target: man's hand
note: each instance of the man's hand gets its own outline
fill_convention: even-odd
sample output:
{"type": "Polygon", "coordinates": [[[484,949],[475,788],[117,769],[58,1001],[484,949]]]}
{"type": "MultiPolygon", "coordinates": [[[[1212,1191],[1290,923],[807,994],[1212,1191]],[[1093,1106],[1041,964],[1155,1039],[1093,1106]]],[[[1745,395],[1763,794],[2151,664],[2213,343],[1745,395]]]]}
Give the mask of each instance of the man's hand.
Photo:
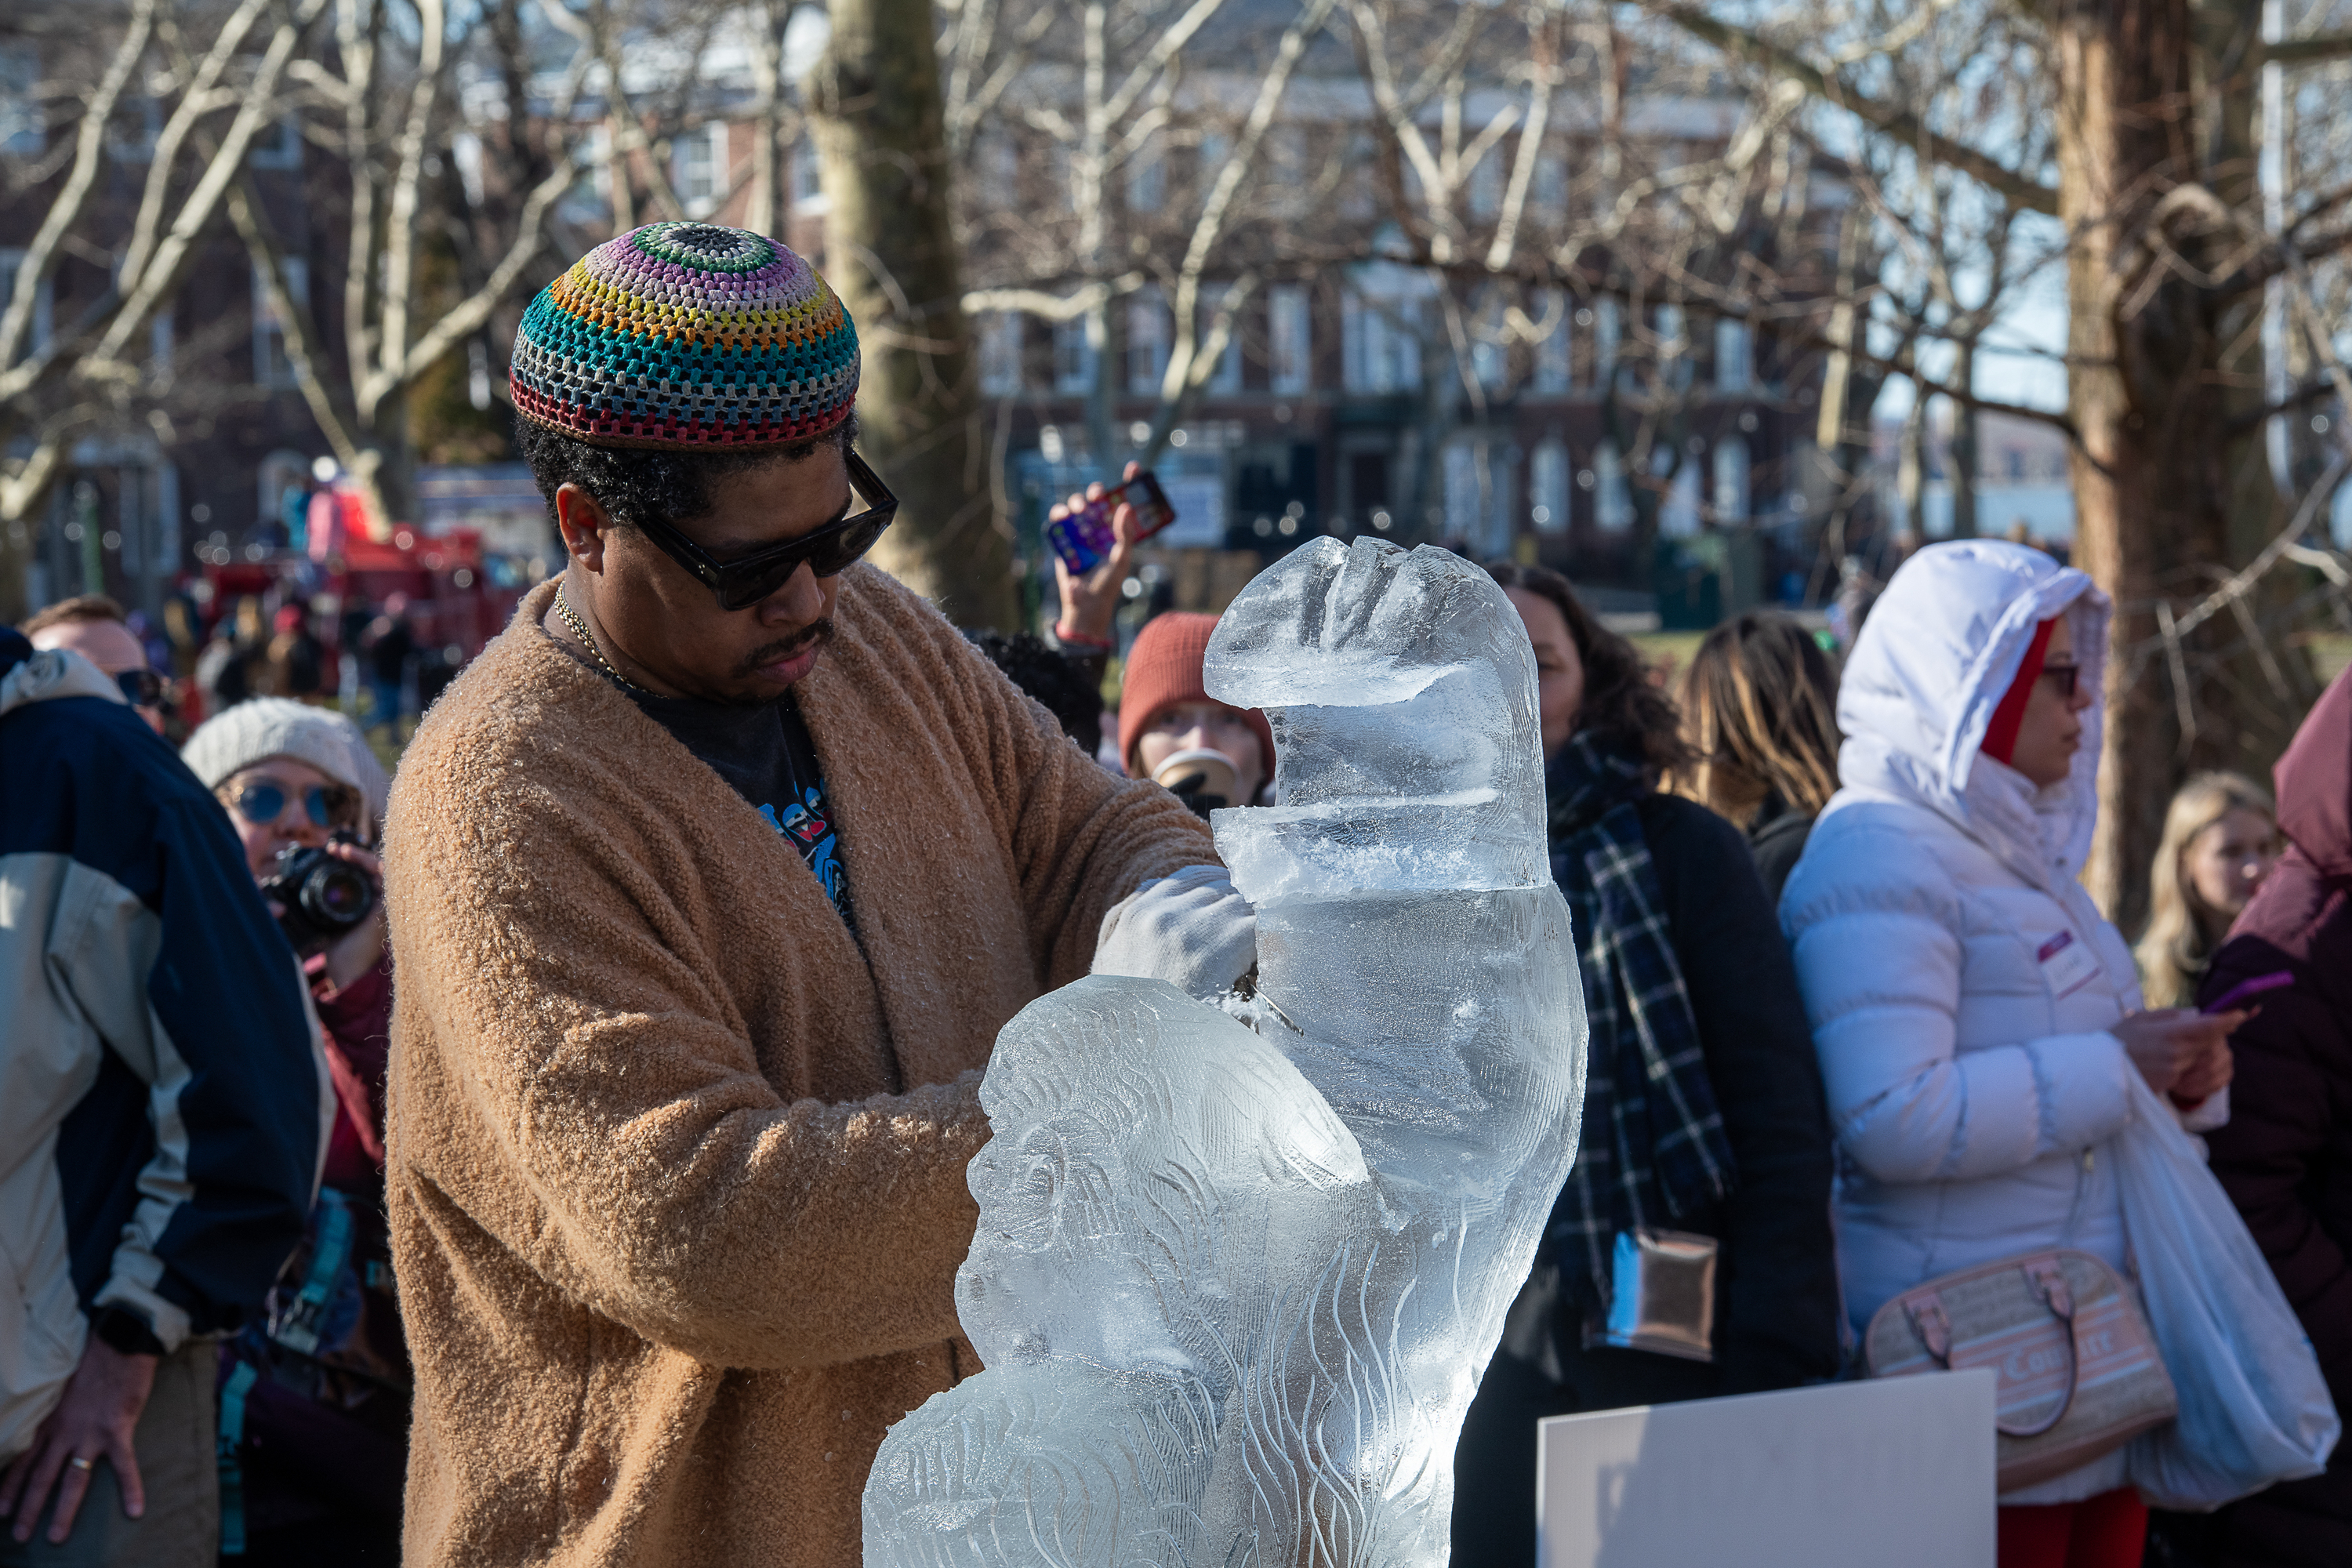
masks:
{"type": "MultiPolygon", "coordinates": [[[[1057,639],[1080,645],[1109,643],[1114,618],[1141,529],[1140,516],[1133,506],[1123,504],[1114,510],[1111,524],[1116,542],[1107,560],[1083,576],[1076,575],[1057,553],[1054,560],[1062,608],[1055,628],[1057,639]]],[[[1057,521],[1082,510],[1087,503],[1100,498],[1106,488],[1097,482],[1053,508],[1048,520],[1057,521]]],[[[1131,480],[1141,469],[1132,461],[1126,466],[1123,479],[1131,480]]]]}
{"type": "Polygon", "coordinates": [[[1224,868],[1215,866],[1195,866],[1146,884],[1106,914],[1091,973],[1166,979],[1197,998],[1209,998],[1233,987],[1256,963],[1255,910],[1234,888],[1224,868]]]}
{"type": "Polygon", "coordinates": [[[144,1513],[143,1488],[132,1446],[133,1432],[151,1394],[159,1362],[157,1356],[119,1353],[93,1334],[57,1409],[38,1426],[32,1449],[18,1458],[0,1479],[0,1518],[15,1514],[14,1540],[27,1542],[54,1486],[57,1500],[47,1539],[54,1545],[66,1542],[89,1487],[96,1462],[103,1458],[114,1467],[126,1516],[135,1520],[144,1513]]]}

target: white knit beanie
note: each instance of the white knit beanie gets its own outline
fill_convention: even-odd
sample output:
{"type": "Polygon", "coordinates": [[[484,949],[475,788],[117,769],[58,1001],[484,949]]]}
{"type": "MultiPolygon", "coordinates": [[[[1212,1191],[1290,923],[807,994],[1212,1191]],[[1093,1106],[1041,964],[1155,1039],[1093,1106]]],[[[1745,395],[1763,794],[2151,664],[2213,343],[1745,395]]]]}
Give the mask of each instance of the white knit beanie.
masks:
{"type": "Polygon", "coordinates": [[[204,723],[191,736],[182,752],[183,761],[208,788],[215,788],[240,771],[271,757],[286,757],[310,765],[331,780],[362,793],[372,822],[381,823],[388,796],[389,781],[357,724],[341,712],[281,698],[257,698],[231,707],[204,723]]]}

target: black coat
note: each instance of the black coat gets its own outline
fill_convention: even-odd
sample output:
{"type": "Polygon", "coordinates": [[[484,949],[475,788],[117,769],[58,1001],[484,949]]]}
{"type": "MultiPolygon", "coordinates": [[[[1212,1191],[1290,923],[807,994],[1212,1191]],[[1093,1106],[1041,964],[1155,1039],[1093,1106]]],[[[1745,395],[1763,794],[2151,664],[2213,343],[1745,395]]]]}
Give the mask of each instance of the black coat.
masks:
{"type": "MultiPolygon", "coordinates": [[[[1531,1563],[1535,1549],[1533,1501],[1538,1418],[1594,1410],[1785,1388],[1836,1377],[1840,1370],[1842,1307],[1830,1218],[1832,1143],[1818,1064],[1800,993],[1776,917],[1744,837],[1730,823],[1694,802],[1661,795],[1645,797],[1637,807],[1738,1174],[1733,1192],[1709,1210],[1675,1224],[1721,1241],[1713,1364],[1582,1343],[1584,1288],[1546,1265],[1522,1293],[1465,1426],[1457,1453],[1454,1562],[1468,1565],[1531,1563]]],[[[1571,908],[1579,943],[1589,940],[1591,911],[1571,908]]]]}
{"type": "Polygon", "coordinates": [[[1748,827],[1748,841],[1769,900],[1776,910],[1785,884],[1801,858],[1815,819],[1815,814],[1794,811],[1785,806],[1774,795],[1748,827]]]}
{"type": "MultiPolygon", "coordinates": [[[[2339,1412],[2352,1408],[2352,681],[2340,677],[2308,716],[2276,771],[2280,825],[2291,847],[2237,921],[2200,984],[2200,1000],[2209,1005],[2248,979],[2284,971],[2294,983],[2260,996],[2258,1012],[2232,1037],[2235,1068],[2229,1123],[2206,1134],[2211,1164],[2304,1325],[2339,1412]]],[[[2340,1442],[2324,1475],[2273,1487],[2204,1521],[2182,1521],[2213,1565],[2297,1568],[2352,1563],[2352,1453],[2340,1442]]]]}

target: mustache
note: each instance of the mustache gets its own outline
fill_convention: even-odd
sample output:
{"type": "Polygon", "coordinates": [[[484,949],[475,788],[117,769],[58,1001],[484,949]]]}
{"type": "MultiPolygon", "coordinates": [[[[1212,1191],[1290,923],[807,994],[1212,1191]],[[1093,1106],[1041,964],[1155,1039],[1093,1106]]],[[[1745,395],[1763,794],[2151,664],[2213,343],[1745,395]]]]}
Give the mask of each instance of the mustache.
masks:
{"type": "Polygon", "coordinates": [[[735,672],[738,677],[749,677],[763,667],[793,656],[812,647],[819,646],[832,639],[835,633],[835,622],[829,617],[812,622],[789,637],[762,647],[755,650],[740,663],[735,672]]]}

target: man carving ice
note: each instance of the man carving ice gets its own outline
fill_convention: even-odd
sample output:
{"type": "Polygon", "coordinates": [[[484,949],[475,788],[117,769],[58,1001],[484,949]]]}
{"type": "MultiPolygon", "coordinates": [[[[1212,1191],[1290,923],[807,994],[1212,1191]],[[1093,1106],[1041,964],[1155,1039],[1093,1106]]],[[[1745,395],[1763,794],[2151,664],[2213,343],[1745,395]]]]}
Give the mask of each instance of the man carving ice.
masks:
{"type": "Polygon", "coordinates": [[[532,302],[512,356],[521,441],[571,557],[428,716],[404,763],[387,825],[387,897],[400,982],[389,1121],[389,1209],[418,1387],[404,1540],[410,1564],[843,1564],[858,1560],[858,1493],[887,1425],[976,1369],[951,1294],[976,1220],[964,1168],[989,1135],[975,1089],[996,1031],[1026,1003],[1087,971],[1108,922],[1115,967],[1222,988],[1254,960],[1248,911],[1215,870],[1206,831],[1164,790],[1108,777],[929,607],[857,561],[889,521],[890,500],[851,451],[856,337],[837,299],[797,255],[762,237],[708,225],[656,224],[600,247],[532,302]]]}

